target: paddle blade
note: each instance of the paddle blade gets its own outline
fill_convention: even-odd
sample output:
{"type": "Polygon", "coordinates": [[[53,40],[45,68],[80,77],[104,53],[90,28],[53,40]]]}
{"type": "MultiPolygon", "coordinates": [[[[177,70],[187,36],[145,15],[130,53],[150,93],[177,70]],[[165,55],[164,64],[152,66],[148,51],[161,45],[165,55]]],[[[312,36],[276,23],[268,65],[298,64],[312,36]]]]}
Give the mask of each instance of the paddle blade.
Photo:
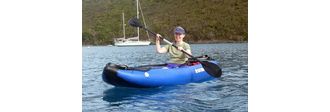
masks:
{"type": "Polygon", "coordinates": [[[142,28],[142,26],[139,21],[135,16],[134,18],[132,18],[128,21],[129,25],[130,25],[134,27],[138,27],[142,28]]]}
{"type": "Polygon", "coordinates": [[[222,74],[222,70],[217,64],[207,61],[203,61],[199,62],[201,63],[205,71],[212,76],[216,78],[220,77],[222,74]]]}

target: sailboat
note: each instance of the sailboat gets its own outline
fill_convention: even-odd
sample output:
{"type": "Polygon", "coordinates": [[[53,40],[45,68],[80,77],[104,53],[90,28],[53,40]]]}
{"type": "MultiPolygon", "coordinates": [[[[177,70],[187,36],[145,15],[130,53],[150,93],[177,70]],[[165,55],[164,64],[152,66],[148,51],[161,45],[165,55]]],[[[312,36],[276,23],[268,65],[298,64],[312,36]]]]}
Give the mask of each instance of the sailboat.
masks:
{"type": "MultiPolygon", "coordinates": [[[[137,30],[137,36],[135,37],[130,37],[126,38],[125,35],[125,28],[124,17],[124,13],[122,13],[123,25],[122,24],[123,28],[123,33],[124,37],[120,38],[115,38],[114,41],[114,45],[117,46],[121,47],[124,46],[145,46],[150,45],[151,42],[149,40],[145,40],[143,41],[138,38],[140,38],[139,29],[138,27],[137,30]]],[[[139,2],[140,1],[136,0],[137,2],[137,18],[139,18],[139,2]]],[[[143,11],[140,8],[141,12],[143,11]]],[[[149,37],[148,33],[147,34],[149,37]]],[[[142,16],[143,18],[143,15],[142,16]]],[[[144,23],[145,25],[145,22],[144,23]]]]}

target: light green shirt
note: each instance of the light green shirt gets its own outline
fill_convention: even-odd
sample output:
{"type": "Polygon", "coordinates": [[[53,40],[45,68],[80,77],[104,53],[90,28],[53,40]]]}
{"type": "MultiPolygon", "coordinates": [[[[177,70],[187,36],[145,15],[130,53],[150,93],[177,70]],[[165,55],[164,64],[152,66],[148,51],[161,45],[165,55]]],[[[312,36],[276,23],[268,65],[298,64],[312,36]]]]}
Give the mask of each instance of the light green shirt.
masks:
{"type": "MultiPolygon", "coordinates": [[[[170,45],[165,45],[167,46],[163,46],[165,47],[167,51],[170,56],[169,64],[170,63],[183,64],[188,60],[188,56],[184,54],[184,53],[179,50],[178,50],[174,47],[170,45]]],[[[184,42],[181,44],[174,44],[178,47],[182,47],[185,51],[190,50],[191,50],[190,45],[184,42]]]]}

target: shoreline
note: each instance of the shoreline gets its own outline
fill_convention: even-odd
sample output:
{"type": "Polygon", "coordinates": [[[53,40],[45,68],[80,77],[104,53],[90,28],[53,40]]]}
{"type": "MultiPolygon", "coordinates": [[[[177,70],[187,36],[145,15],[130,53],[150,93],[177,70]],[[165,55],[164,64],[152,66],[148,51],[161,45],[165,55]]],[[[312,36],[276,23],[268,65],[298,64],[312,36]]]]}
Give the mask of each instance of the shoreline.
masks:
{"type": "MultiPolygon", "coordinates": [[[[224,41],[216,40],[214,41],[198,41],[190,42],[192,41],[187,41],[188,44],[219,44],[234,43],[248,43],[248,41],[224,41]]],[[[107,44],[93,45],[84,45],[82,44],[83,47],[94,46],[115,46],[112,44],[107,44]]],[[[150,46],[151,45],[155,45],[154,42],[151,42],[150,46]]],[[[165,45],[167,44],[161,43],[161,45],[165,45]]]]}
{"type": "Polygon", "coordinates": [[[187,43],[192,44],[214,44],[229,43],[248,43],[248,41],[237,41],[223,40],[213,40],[209,41],[187,41],[187,43]]]}

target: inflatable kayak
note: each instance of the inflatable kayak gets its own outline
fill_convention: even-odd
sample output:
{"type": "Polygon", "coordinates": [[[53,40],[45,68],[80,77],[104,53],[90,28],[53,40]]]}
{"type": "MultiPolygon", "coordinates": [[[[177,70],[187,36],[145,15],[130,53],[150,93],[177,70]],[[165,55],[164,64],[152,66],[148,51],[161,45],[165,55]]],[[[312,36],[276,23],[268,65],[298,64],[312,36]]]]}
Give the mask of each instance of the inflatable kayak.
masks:
{"type": "MultiPolygon", "coordinates": [[[[206,81],[214,79],[214,77],[213,77],[206,72],[203,67],[199,62],[192,62],[192,63],[175,68],[169,68],[165,65],[167,64],[152,65],[148,65],[136,67],[129,67],[125,65],[119,65],[111,63],[109,63],[105,66],[103,71],[102,76],[103,81],[107,83],[115,86],[128,87],[136,87],[140,88],[151,87],[168,86],[184,84],[191,83],[197,83],[206,81]]],[[[209,62],[214,63],[219,66],[219,63],[215,61],[208,60],[209,62]]]]}

